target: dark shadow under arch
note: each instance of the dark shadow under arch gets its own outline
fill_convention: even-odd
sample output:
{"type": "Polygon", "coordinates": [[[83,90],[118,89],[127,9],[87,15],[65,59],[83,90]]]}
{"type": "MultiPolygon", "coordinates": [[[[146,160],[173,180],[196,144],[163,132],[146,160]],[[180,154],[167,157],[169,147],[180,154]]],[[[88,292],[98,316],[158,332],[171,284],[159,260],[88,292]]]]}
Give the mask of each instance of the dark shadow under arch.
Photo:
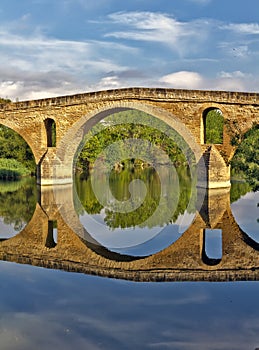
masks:
{"type": "Polygon", "coordinates": [[[48,118],[44,120],[44,122],[47,138],[47,147],[56,147],[56,124],[54,119],[48,118]]]}

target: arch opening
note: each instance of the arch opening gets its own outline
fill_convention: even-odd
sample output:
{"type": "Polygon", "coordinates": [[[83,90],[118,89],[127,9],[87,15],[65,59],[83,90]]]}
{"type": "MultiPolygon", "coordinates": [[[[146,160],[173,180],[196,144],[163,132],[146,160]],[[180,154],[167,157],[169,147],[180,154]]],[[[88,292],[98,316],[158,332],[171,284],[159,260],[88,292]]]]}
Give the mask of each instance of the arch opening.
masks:
{"type": "Polygon", "coordinates": [[[8,239],[17,235],[27,224],[30,220],[35,210],[37,199],[37,191],[35,175],[35,170],[36,166],[34,157],[30,148],[23,138],[18,133],[6,126],[0,124],[0,239],[8,239]]]}
{"type": "Polygon", "coordinates": [[[212,107],[205,109],[202,116],[203,126],[203,143],[206,144],[223,144],[223,134],[224,120],[222,112],[219,108],[212,107]]]}
{"type": "Polygon", "coordinates": [[[44,120],[45,127],[47,139],[47,147],[56,147],[56,125],[55,120],[51,119],[52,118],[48,118],[44,120]]]}

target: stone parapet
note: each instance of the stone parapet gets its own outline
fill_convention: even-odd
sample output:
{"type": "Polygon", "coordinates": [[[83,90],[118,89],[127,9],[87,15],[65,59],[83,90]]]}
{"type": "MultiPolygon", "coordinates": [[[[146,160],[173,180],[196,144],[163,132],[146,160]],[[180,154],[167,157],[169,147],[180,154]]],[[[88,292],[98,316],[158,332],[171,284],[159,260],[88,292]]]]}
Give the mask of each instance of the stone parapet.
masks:
{"type": "Polygon", "coordinates": [[[24,101],[13,103],[0,105],[0,109],[10,110],[27,108],[59,106],[79,104],[89,102],[111,100],[111,101],[125,99],[147,99],[156,101],[160,100],[167,101],[187,101],[208,102],[212,102],[232,104],[258,104],[259,98],[259,93],[255,92],[241,92],[225,91],[203,90],[170,89],[162,88],[145,88],[133,87],[131,88],[104,90],[100,91],[83,93],[72,95],[24,101]]]}

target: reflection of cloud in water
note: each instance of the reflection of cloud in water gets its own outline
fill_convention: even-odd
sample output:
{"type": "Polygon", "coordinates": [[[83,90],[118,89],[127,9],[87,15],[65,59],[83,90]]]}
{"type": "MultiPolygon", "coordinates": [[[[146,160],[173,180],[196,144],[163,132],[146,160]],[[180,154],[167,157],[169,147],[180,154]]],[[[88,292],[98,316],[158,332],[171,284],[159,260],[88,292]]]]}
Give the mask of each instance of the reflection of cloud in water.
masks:
{"type": "Polygon", "coordinates": [[[80,220],[87,231],[97,241],[102,245],[108,248],[122,248],[135,246],[143,243],[151,239],[157,235],[162,229],[161,227],[156,227],[143,229],[138,227],[121,229],[120,228],[110,229],[105,223],[101,215],[90,215],[86,213],[82,217],[81,215],[80,220]]]}
{"type": "Polygon", "coordinates": [[[159,251],[167,247],[176,241],[191,224],[195,216],[195,214],[185,212],[183,215],[179,215],[176,222],[172,224],[162,226],[157,226],[150,228],[146,227],[142,228],[138,226],[121,229],[121,228],[110,229],[104,222],[105,214],[103,209],[101,213],[102,214],[90,215],[86,213],[79,218],[81,222],[87,231],[98,242],[107,248],[122,254],[143,255],[149,255],[159,251]]]}
{"type": "Polygon", "coordinates": [[[175,224],[179,225],[179,231],[180,233],[184,233],[191,224],[192,223],[194,219],[196,214],[194,213],[189,213],[185,211],[184,215],[179,215],[175,223],[175,224]]]}
{"type": "MultiPolygon", "coordinates": [[[[15,230],[14,225],[15,224],[8,224],[4,223],[4,219],[0,217],[0,239],[4,239],[3,238],[7,239],[12,237],[16,235],[20,230],[19,231],[15,230]]],[[[24,222],[21,229],[26,225],[24,222]]]]}
{"type": "Polygon", "coordinates": [[[183,282],[177,283],[137,283],[56,271],[1,262],[1,297],[0,301],[1,317],[0,326],[1,350],[27,350],[42,349],[69,350],[73,348],[80,350],[111,349],[115,350],[128,349],[169,349],[177,350],[204,349],[232,350],[255,349],[258,345],[259,317],[257,305],[258,293],[258,282],[240,283],[198,283],[183,282]]]}
{"type": "Polygon", "coordinates": [[[240,228],[253,238],[259,241],[259,223],[257,220],[259,217],[259,209],[258,205],[259,201],[259,191],[255,192],[250,192],[241,197],[240,199],[235,202],[231,204],[231,209],[234,216],[240,228]]]}

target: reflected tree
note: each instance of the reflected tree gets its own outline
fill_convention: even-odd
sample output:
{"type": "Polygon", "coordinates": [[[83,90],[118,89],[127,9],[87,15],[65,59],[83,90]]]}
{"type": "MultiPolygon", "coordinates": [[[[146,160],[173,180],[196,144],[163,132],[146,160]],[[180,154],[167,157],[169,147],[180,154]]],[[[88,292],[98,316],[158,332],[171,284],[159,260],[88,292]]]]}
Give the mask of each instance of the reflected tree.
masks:
{"type": "MultiPolygon", "coordinates": [[[[105,208],[100,204],[93,191],[91,185],[91,173],[87,179],[80,181],[78,176],[76,181],[77,192],[83,206],[88,214],[100,214],[103,208],[105,216],[104,220],[108,227],[112,229],[118,228],[141,227],[149,227],[162,226],[176,221],[179,216],[185,212],[188,207],[188,212],[195,212],[195,197],[190,204],[191,192],[191,180],[190,175],[185,167],[177,168],[177,174],[173,174],[166,167],[160,176],[157,173],[154,168],[150,167],[144,169],[138,168],[126,168],[119,172],[113,170],[109,175],[109,180],[110,190],[113,196],[119,201],[126,201],[130,199],[129,186],[132,181],[137,179],[143,181],[147,189],[146,196],[140,206],[135,210],[130,210],[126,213],[122,213],[117,210],[116,204],[114,204],[108,199],[109,204],[105,208]],[[176,181],[179,181],[179,198],[176,196],[175,187],[176,181]],[[163,184],[164,195],[161,194],[161,180],[163,184]],[[156,210],[156,215],[152,216],[155,212],[156,210]]],[[[108,175],[104,173],[97,178],[99,182],[98,186],[102,186],[105,181],[103,177],[108,175]]],[[[104,194],[102,202],[108,201],[104,194]]],[[[131,207],[134,208],[134,202],[131,207]]]]}
{"type": "Polygon", "coordinates": [[[19,231],[24,225],[29,222],[34,212],[37,200],[37,189],[36,185],[35,180],[31,178],[27,178],[20,181],[9,183],[11,182],[0,182],[0,215],[3,219],[4,223],[7,224],[13,225],[15,230],[19,231]]]}

